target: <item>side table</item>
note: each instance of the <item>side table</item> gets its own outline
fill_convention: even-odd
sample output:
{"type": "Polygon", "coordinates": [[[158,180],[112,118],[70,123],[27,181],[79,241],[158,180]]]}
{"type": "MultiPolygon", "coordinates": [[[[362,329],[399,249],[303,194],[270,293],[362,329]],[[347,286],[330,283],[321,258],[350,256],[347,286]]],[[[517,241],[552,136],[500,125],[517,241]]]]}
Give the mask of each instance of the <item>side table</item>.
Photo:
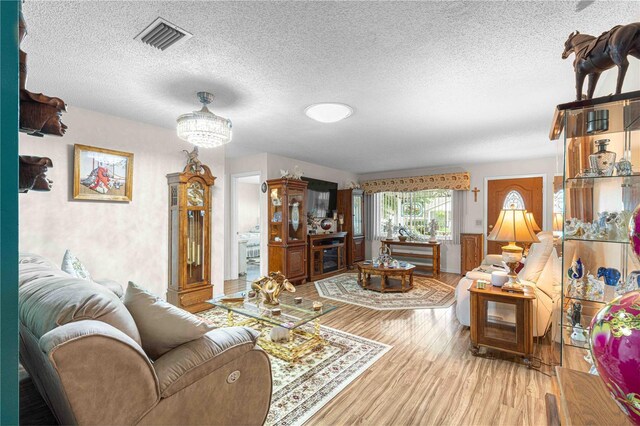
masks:
{"type": "Polygon", "coordinates": [[[489,284],[483,289],[478,288],[475,279],[470,288],[471,322],[471,339],[473,346],[471,350],[474,355],[478,355],[480,346],[491,348],[523,356],[528,364],[533,352],[533,302],[536,297],[533,290],[525,285],[525,293],[509,293],[489,284]],[[504,320],[497,313],[501,313],[516,321],[504,320]]]}

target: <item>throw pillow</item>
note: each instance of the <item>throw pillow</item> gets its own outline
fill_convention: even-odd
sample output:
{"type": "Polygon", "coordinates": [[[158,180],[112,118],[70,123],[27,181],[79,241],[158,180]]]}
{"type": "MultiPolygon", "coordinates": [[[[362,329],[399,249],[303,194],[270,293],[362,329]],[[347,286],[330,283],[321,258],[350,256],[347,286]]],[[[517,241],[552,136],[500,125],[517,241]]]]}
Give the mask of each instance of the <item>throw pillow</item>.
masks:
{"type": "Polygon", "coordinates": [[[190,313],[172,305],[156,296],[146,291],[130,281],[124,299],[124,303],[133,317],[139,331],[143,348],[150,358],[155,359],[174,348],[188,342],[199,338],[214,328],[190,313]]]}
{"type": "Polygon", "coordinates": [[[538,235],[540,242],[532,244],[530,248],[529,253],[525,261],[524,267],[518,274],[519,279],[536,283],[546,264],[553,249],[553,236],[551,232],[540,232],[538,235]]]}
{"type": "Polygon", "coordinates": [[[86,280],[91,281],[91,276],[86,267],[82,263],[68,248],[65,252],[62,263],[61,269],[65,272],[69,274],[74,277],[79,278],[86,280]]]}

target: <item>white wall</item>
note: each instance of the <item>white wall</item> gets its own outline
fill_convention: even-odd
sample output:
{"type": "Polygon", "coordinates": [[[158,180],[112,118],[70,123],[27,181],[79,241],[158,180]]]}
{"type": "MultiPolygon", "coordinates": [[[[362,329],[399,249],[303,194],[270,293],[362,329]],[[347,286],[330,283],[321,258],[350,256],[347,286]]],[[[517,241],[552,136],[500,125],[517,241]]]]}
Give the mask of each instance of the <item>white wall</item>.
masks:
{"type": "Polygon", "coordinates": [[[238,199],[239,206],[238,213],[238,221],[237,228],[238,232],[247,232],[251,230],[259,224],[260,214],[260,184],[247,183],[243,182],[237,182],[236,187],[236,192],[238,199]]]}
{"type": "Polygon", "coordinates": [[[292,171],[296,165],[303,171],[303,176],[338,183],[339,190],[345,188],[352,181],[358,181],[357,174],[350,172],[310,163],[290,158],[272,154],[267,154],[267,168],[268,179],[281,178],[280,169],[292,171]]]}
{"type": "MultiPolygon", "coordinates": [[[[63,138],[50,137],[38,138],[20,134],[20,154],[50,157],[53,165],[47,176],[54,181],[52,192],[31,192],[20,195],[20,250],[41,254],[57,263],[61,263],[65,249],[71,249],[82,261],[95,278],[111,278],[125,285],[130,280],[165,298],[168,281],[168,204],[166,174],[183,170],[186,160],[183,149],[191,149],[190,145],[178,139],[174,131],[86,110],[71,106],[62,119],[70,127],[63,138]],[[74,143],[131,152],[134,154],[133,187],[133,199],[132,203],[88,201],[74,201],[72,187],[74,143]]],[[[213,150],[201,150],[200,157],[217,178],[212,193],[212,280],[215,293],[222,293],[225,251],[223,243],[224,239],[225,180],[224,147],[213,150]]]]}
{"type": "MultiPolygon", "coordinates": [[[[544,213],[543,222],[540,226],[545,230],[551,230],[552,224],[553,202],[553,177],[556,173],[556,157],[537,159],[528,159],[516,162],[499,162],[461,165],[438,168],[412,169],[379,173],[363,174],[358,177],[360,182],[373,179],[413,176],[466,171],[470,173],[471,180],[470,184],[471,190],[475,187],[479,188],[478,201],[474,202],[474,193],[468,190],[464,202],[464,219],[461,230],[470,233],[482,233],[486,228],[486,179],[496,177],[511,177],[525,175],[543,175],[544,185],[543,209],[544,213]]],[[[460,246],[448,243],[442,245],[441,262],[443,272],[460,273],[460,246]]],[[[375,241],[367,248],[367,257],[371,257],[373,253],[377,253],[380,243],[375,241]]]]}

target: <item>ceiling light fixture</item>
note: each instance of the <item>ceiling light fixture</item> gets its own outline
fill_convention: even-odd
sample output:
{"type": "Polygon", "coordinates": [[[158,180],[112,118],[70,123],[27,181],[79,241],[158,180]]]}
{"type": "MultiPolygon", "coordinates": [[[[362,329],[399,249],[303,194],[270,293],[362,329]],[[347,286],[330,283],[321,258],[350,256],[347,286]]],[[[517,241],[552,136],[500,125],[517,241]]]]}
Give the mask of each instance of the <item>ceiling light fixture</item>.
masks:
{"type": "Polygon", "coordinates": [[[308,106],[305,110],[305,114],[312,119],[322,123],[332,123],[340,121],[347,118],[353,114],[353,110],[349,105],[338,103],[319,103],[308,106]]]}
{"type": "Polygon", "coordinates": [[[198,92],[197,95],[203,105],[201,110],[181,115],[177,119],[177,135],[182,139],[194,145],[204,148],[211,148],[223,145],[231,141],[232,137],[232,124],[230,120],[216,115],[209,111],[207,107],[214,99],[214,95],[207,92],[198,92]]]}

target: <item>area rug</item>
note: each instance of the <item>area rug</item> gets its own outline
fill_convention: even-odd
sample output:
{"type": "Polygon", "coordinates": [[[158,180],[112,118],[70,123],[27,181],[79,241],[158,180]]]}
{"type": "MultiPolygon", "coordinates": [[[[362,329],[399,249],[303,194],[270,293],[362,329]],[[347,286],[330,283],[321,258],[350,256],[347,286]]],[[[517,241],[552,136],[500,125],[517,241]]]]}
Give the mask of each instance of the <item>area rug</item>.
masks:
{"type": "Polygon", "coordinates": [[[316,288],[321,297],[377,310],[392,310],[438,308],[446,308],[451,306],[455,300],[455,291],[454,287],[432,278],[418,276],[414,276],[414,289],[404,293],[383,293],[363,289],[358,283],[356,274],[342,274],[315,282],[316,288]]]}
{"type": "MultiPolygon", "coordinates": [[[[330,344],[305,355],[294,363],[289,363],[270,355],[273,379],[273,392],[271,406],[266,421],[266,425],[301,425],[306,421],[389,350],[391,346],[357,336],[321,325],[321,335],[330,344]]],[[[216,327],[226,327],[226,310],[215,308],[196,314],[216,327]]]]}

